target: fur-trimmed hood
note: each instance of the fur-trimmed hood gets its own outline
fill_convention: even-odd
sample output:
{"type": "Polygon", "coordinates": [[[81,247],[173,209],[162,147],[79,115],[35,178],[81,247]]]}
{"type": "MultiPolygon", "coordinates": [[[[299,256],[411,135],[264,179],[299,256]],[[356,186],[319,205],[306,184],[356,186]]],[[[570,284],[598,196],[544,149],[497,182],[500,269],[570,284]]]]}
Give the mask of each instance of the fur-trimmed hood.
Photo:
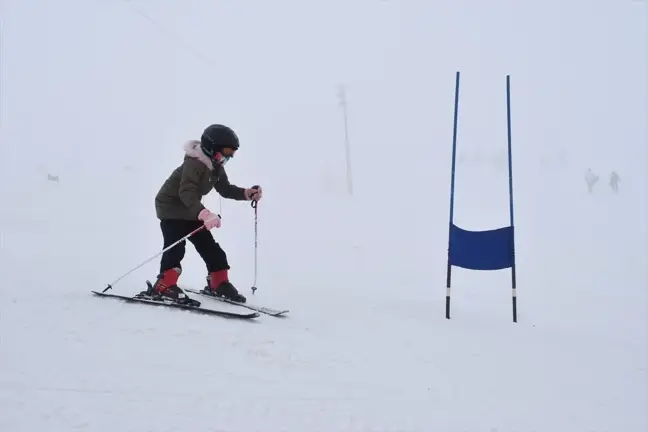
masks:
{"type": "Polygon", "coordinates": [[[184,150],[187,156],[190,157],[195,158],[199,160],[205,164],[210,170],[214,168],[212,162],[207,155],[206,156],[200,147],[200,141],[194,140],[190,140],[184,144],[184,150]]]}

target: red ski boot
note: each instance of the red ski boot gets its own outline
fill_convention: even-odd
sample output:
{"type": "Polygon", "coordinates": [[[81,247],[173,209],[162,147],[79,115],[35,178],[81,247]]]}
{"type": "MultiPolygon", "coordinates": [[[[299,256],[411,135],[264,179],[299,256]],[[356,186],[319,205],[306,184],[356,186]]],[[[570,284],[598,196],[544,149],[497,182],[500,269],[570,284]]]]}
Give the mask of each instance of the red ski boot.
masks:
{"type": "Polygon", "coordinates": [[[169,299],[178,303],[184,304],[195,305],[199,306],[200,303],[194,300],[189,298],[181,288],[177,286],[177,282],[181,273],[181,269],[176,267],[165,271],[163,274],[159,275],[156,283],[152,285],[149,293],[152,297],[156,297],[164,299],[169,299]]]}
{"type": "Polygon", "coordinates": [[[239,293],[237,290],[229,280],[227,270],[220,270],[215,272],[211,272],[207,277],[207,286],[205,291],[213,295],[242,303],[246,303],[246,297],[239,293]]]}

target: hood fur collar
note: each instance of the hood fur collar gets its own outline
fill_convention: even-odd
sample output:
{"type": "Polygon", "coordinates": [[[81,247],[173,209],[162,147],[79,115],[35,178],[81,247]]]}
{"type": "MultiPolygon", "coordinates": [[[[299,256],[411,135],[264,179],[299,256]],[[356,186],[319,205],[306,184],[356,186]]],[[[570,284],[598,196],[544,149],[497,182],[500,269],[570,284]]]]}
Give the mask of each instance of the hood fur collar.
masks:
{"type": "Polygon", "coordinates": [[[194,140],[190,140],[184,144],[184,150],[187,156],[198,159],[206,165],[210,170],[213,169],[213,165],[211,161],[207,155],[205,155],[200,147],[200,141],[194,140]]]}

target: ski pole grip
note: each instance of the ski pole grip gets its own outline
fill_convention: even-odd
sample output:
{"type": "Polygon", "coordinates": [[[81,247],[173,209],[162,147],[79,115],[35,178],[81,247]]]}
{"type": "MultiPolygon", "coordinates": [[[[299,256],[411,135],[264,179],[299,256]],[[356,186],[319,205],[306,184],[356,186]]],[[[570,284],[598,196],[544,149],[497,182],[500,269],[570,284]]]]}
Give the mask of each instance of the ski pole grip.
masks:
{"type": "MultiPolygon", "coordinates": [[[[251,203],[251,207],[256,209],[257,205],[257,201],[255,200],[254,199],[251,203]]],[[[255,185],[250,188],[252,189],[256,189],[257,191],[260,187],[259,185],[255,185]]]]}

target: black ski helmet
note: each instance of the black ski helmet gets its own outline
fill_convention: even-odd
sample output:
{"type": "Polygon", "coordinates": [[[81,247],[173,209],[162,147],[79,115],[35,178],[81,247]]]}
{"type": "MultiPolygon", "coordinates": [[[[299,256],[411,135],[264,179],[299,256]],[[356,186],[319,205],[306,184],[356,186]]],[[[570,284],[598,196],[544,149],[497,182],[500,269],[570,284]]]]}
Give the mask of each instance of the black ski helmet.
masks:
{"type": "Polygon", "coordinates": [[[201,148],[204,153],[211,158],[223,148],[230,148],[237,151],[239,147],[239,140],[235,132],[230,128],[226,126],[218,124],[214,124],[207,127],[204,131],[201,137],[201,148]]]}

